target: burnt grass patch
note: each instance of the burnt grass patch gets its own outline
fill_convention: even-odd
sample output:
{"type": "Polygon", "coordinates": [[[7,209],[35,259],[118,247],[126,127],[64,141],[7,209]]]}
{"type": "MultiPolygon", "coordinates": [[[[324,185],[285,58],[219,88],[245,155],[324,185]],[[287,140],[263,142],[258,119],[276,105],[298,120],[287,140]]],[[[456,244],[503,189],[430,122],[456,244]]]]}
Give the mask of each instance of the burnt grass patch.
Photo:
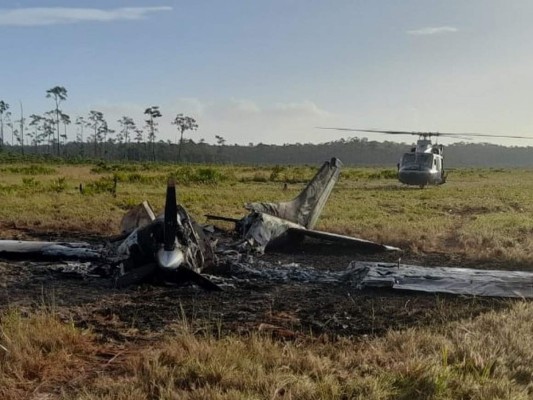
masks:
{"type": "MultiPolygon", "coordinates": [[[[122,289],[113,289],[109,279],[90,277],[83,279],[51,271],[46,265],[24,262],[0,262],[0,310],[15,307],[29,312],[35,308],[51,307],[64,319],[72,321],[78,326],[91,329],[104,341],[136,341],[168,333],[176,323],[187,323],[200,332],[209,331],[217,336],[235,333],[247,335],[257,331],[283,332],[283,338],[293,338],[304,335],[313,337],[324,335],[329,338],[380,336],[391,330],[428,326],[439,326],[453,321],[471,318],[488,311],[510,307],[514,300],[398,291],[390,289],[359,290],[347,282],[322,283],[306,282],[277,283],[272,281],[230,281],[223,292],[208,292],[191,285],[179,286],[153,282],[122,289]]],[[[297,263],[319,269],[342,270],[354,259],[397,261],[398,254],[355,255],[346,248],[326,245],[322,250],[312,243],[276,253],[269,253],[261,257],[264,261],[277,264],[297,263]]],[[[424,265],[447,265],[453,261],[444,255],[415,255],[403,254],[402,262],[424,265]]],[[[222,269],[215,274],[228,279],[228,272],[222,269]]]]}

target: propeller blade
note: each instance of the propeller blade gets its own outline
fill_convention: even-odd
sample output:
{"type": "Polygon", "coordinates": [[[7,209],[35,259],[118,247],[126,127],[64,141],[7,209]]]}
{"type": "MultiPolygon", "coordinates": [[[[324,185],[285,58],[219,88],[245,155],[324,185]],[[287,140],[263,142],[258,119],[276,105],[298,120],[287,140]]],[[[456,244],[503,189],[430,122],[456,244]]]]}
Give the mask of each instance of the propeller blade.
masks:
{"type": "Polygon", "coordinates": [[[171,251],[175,249],[175,243],[177,232],[177,208],[176,193],[175,182],[171,177],[168,181],[167,187],[165,207],[164,214],[164,251],[171,251]]]}

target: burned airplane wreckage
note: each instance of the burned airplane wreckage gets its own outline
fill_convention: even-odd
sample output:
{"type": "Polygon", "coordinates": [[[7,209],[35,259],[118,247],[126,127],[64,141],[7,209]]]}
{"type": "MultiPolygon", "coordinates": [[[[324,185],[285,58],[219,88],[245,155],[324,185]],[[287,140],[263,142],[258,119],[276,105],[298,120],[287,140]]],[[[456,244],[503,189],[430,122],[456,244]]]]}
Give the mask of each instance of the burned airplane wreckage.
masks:
{"type": "Polygon", "coordinates": [[[83,242],[53,242],[0,240],[0,258],[13,259],[27,259],[64,261],[73,260],[111,267],[111,274],[115,281],[115,285],[120,287],[140,282],[155,274],[160,275],[163,279],[173,282],[191,281],[206,289],[217,290],[217,286],[200,274],[204,268],[215,264],[215,254],[211,243],[206,237],[200,225],[196,223],[183,207],[177,204],[175,183],[170,179],[167,187],[164,213],[157,218],[147,202],[144,202],[126,214],[122,222],[123,231],[121,235],[110,239],[103,245],[96,245],[83,242]]]}
{"type": "MultiPolygon", "coordinates": [[[[117,287],[140,282],[155,274],[170,282],[191,281],[207,289],[219,289],[216,285],[201,274],[206,268],[216,266],[216,241],[177,203],[175,181],[168,180],[164,213],[157,217],[149,204],[145,201],[128,212],[122,219],[122,235],[109,239],[103,246],[86,243],[0,240],[0,258],[67,261],[72,260],[110,266],[117,287]]],[[[260,253],[281,244],[301,240],[306,236],[347,244],[358,250],[376,251],[399,250],[393,247],[347,236],[312,230],[338,179],[342,162],[334,158],[324,164],[303,191],[293,201],[278,203],[252,203],[245,206],[252,212],[241,220],[233,219],[241,238],[229,246],[236,251],[260,253]]],[[[209,216],[213,218],[224,219],[229,218],[209,216]]]]}
{"type": "Polygon", "coordinates": [[[110,278],[115,287],[124,287],[154,278],[173,283],[191,282],[207,290],[221,290],[206,272],[216,274],[218,264],[232,263],[235,274],[243,274],[249,277],[277,281],[308,281],[348,282],[357,288],[387,288],[419,291],[492,296],[533,298],[533,272],[510,272],[418,267],[400,264],[367,263],[355,261],[344,271],[335,272],[291,265],[286,267],[262,262],[250,264],[251,254],[259,254],[279,246],[292,245],[308,238],[340,244],[357,252],[399,251],[401,249],[358,238],[315,230],[316,223],[338,179],[342,163],[336,157],[326,162],[298,196],[291,201],[276,203],[251,202],[244,207],[251,212],[241,219],[207,215],[208,219],[235,222],[235,236],[221,240],[212,231],[198,224],[177,201],[175,181],[168,180],[164,212],[158,217],[146,201],[131,209],[122,220],[122,233],[118,236],[110,238],[102,245],[82,242],[59,242],[0,240],[0,258],[6,259],[69,262],[105,271],[98,276],[110,278]]]}
{"type": "Polygon", "coordinates": [[[401,249],[358,238],[315,230],[313,229],[338,179],[342,165],[341,161],[335,157],[324,163],[317,173],[298,196],[293,201],[274,203],[257,202],[245,204],[245,208],[251,213],[241,219],[237,219],[212,215],[206,215],[207,219],[235,222],[235,230],[241,238],[236,245],[241,250],[252,250],[261,254],[268,249],[300,241],[307,237],[338,243],[352,247],[356,250],[377,251],[397,251],[401,249]]]}

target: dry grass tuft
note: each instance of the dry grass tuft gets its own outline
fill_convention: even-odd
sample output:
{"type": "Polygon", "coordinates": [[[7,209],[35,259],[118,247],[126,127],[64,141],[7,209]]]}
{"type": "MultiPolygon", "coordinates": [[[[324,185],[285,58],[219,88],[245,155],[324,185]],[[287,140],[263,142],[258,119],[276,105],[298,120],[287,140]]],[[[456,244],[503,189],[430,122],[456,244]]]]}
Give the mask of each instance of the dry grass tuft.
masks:
{"type": "Polygon", "coordinates": [[[23,316],[20,312],[12,311],[1,316],[0,321],[0,399],[17,399],[27,398],[29,393],[58,393],[61,389],[72,385],[87,378],[90,367],[91,359],[97,349],[89,332],[77,329],[72,323],[64,323],[49,311],[40,311],[30,316],[23,316]]]}

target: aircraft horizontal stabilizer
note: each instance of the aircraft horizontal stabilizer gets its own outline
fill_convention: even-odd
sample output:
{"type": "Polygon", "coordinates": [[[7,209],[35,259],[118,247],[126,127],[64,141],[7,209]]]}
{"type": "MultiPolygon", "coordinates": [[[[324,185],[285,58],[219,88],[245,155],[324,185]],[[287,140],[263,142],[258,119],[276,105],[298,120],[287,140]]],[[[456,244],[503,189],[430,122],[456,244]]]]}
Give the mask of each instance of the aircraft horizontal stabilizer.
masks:
{"type": "Polygon", "coordinates": [[[381,251],[402,251],[399,248],[374,242],[367,240],[349,236],[321,231],[315,230],[309,230],[305,229],[292,227],[288,229],[288,233],[296,233],[308,237],[327,241],[353,247],[358,250],[381,251]]]}

